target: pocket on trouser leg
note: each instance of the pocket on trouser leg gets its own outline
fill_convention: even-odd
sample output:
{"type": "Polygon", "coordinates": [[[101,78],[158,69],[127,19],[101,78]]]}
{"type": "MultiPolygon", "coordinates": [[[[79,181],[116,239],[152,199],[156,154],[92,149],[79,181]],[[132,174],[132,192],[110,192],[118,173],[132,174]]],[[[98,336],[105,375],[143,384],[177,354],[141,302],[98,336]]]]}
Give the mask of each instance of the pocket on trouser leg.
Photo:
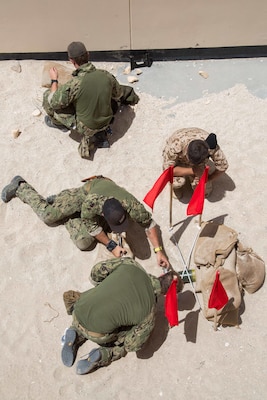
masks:
{"type": "Polygon", "coordinates": [[[89,158],[90,156],[90,150],[91,152],[94,148],[94,144],[93,144],[90,142],[90,138],[83,136],[79,145],[78,150],[79,153],[82,158],[89,158]]]}
{"type": "Polygon", "coordinates": [[[101,353],[101,358],[99,362],[98,361],[98,366],[106,366],[110,364],[110,363],[119,359],[126,356],[127,352],[125,351],[124,347],[116,346],[112,347],[100,347],[99,349],[101,353]]]}

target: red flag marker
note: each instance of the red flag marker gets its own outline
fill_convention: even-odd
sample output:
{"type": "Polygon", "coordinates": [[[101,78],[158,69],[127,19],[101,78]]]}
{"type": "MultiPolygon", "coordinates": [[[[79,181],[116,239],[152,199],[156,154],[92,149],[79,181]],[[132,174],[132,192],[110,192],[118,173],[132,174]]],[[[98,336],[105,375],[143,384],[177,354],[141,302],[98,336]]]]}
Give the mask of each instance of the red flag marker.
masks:
{"type": "Polygon", "coordinates": [[[202,214],[204,205],[205,193],[205,185],[207,181],[208,177],[208,173],[209,167],[207,166],[206,165],[205,170],[200,179],[198,184],[195,189],[187,208],[187,215],[195,215],[202,214]]]}
{"type": "Polygon", "coordinates": [[[222,308],[226,305],[228,301],[228,297],[226,292],[220,280],[219,275],[219,271],[216,271],[216,275],[215,279],[210,296],[208,304],[208,308],[214,308],[218,310],[222,308]]]}
{"type": "Polygon", "coordinates": [[[165,301],[165,315],[171,327],[179,325],[178,316],[178,310],[177,289],[177,279],[173,280],[166,294],[165,301]]]}
{"type": "Polygon", "coordinates": [[[164,170],[164,171],[157,180],[150,191],[147,193],[143,200],[149,207],[153,210],[154,203],[159,194],[160,194],[168,182],[172,183],[173,181],[173,166],[170,166],[168,169],[164,170]]]}

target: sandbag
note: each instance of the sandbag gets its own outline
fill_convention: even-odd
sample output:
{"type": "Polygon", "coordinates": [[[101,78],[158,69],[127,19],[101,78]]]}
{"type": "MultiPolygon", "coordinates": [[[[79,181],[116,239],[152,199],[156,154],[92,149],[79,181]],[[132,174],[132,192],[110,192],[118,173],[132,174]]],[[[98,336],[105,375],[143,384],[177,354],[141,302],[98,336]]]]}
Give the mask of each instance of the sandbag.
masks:
{"type": "Polygon", "coordinates": [[[237,232],[230,228],[224,225],[220,225],[213,222],[206,222],[202,224],[202,229],[195,247],[194,255],[196,282],[195,287],[196,292],[201,292],[203,297],[203,312],[205,317],[210,320],[214,320],[218,323],[224,325],[238,325],[239,309],[242,299],[242,293],[244,288],[248,293],[253,293],[261,287],[265,278],[265,262],[250,248],[246,248],[239,242],[237,232]],[[209,309],[208,304],[211,292],[215,279],[216,271],[220,271],[220,280],[228,296],[228,302],[221,310],[209,309]]]}
{"type": "Polygon", "coordinates": [[[212,222],[204,222],[202,225],[202,229],[196,244],[194,254],[194,261],[197,266],[204,266],[208,267],[210,266],[217,267],[222,266],[225,260],[235,246],[238,240],[238,235],[236,231],[230,228],[225,225],[219,224],[212,222]]]}
{"type": "Polygon", "coordinates": [[[236,257],[236,250],[234,247],[222,266],[216,268],[212,266],[207,267],[203,266],[196,268],[196,283],[198,290],[202,293],[203,301],[203,315],[209,320],[214,320],[215,316],[218,324],[238,326],[239,308],[242,300],[240,288],[235,269],[236,257]],[[222,309],[218,310],[208,308],[208,304],[213,285],[214,283],[217,269],[220,273],[220,280],[228,296],[228,302],[222,309]]]}
{"type": "Polygon", "coordinates": [[[236,271],[238,279],[240,284],[248,293],[252,294],[260,288],[264,282],[265,278],[265,264],[263,260],[250,248],[245,247],[239,242],[237,245],[237,250],[236,271]]]}
{"type": "MultiPolygon", "coordinates": [[[[201,287],[201,283],[204,278],[205,280],[206,272],[212,266],[207,267],[199,265],[195,267],[195,274],[196,278],[195,287],[196,292],[201,292],[202,288],[201,287]]],[[[230,271],[235,274],[236,272],[236,250],[234,247],[226,259],[224,259],[224,268],[228,269],[230,271]]]]}
{"type": "MultiPolygon", "coordinates": [[[[241,302],[241,295],[237,278],[236,274],[227,269],[223,267],[219,267],[216,269],[212,267],[211,268],[207,268],[205,272],[202,276],[201,286],[201,290],[203,297],[203,309],[205,317],[212,321],[215,315],[215,310],[212,308],[208,308],[208,304],[212,288],[214,283],[217,269],[220,273],[220,280],[227,294],[229,300],[227,304],[221,309],[217,311],[217,315],[224,315],[224,320],[229,319],[229,315],[227,319],[227,313],[238,310],[240,306],[241,302]]],[[[231,325],[238,325],[238,319],[237,319],[233,321],[232,320],[231,325]]],[[[234,315],[239,315],[235,311],[234,315]]],[[[217,321],[220,322],[220,320],[217,321]]]]}
{"type": "Polygon", "coordinates": [[[218,224],[213,222],[207,222],[202,224],[202,229],[195,246],[194,257],[196,277],[196,291],[201,292],[203,299],[203,314],[209,320],[215,320],[217,324],[238,326],[239,310],[241,302],[241,291],[237,277],[236,270],[236,245],[238,241],[237,232],[227,226],[218,224]],[[218,310],[208,307],[208,303],[216,275],[217,270],[220,272],[220,280],[226,292],[229,299],[227,303],[222,309],[218,310]]]}

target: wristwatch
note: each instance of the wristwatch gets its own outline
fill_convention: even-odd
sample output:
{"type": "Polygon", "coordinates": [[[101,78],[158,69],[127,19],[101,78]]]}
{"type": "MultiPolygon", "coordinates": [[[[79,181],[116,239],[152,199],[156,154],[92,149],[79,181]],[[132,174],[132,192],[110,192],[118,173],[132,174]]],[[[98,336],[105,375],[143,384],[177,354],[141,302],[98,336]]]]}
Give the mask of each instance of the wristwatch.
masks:
{"type": "Polygon", "coordinates": [[[117,245],[117,244],[114,240],[110,240],[106,246],[107,250],[111,252],[114,250],[117,245]]]}

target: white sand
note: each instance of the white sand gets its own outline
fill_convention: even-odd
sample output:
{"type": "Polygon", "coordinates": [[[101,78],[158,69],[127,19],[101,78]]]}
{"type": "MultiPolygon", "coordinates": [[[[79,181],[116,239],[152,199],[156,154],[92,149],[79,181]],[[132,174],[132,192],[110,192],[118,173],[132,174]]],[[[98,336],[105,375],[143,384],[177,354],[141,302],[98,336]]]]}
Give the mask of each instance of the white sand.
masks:
{"type": "MultiPolygon", "coordinates": [[[[197,340],[188,340],[183,320],[192,310],[193,300],[188,284],[179,298],[179,326],[167,332],[161,304],[157,328],[148,344],[140,354],[130,353],[124,358],[87,376],[76,376],[75,367],[67,368],[61,363],[60,354],[61,349],[60,340],[64,330],[71,322],[71,317],[66,314],[62,298],[63,291],[71,289],[83,291],[90,287],[88,277],[98,251],[81,252],[72,243],[64,226],[48,227],[40,221],[30,208],[17,198],[8,203],[0,205],[1,262],[1,379],[0,396],[2,400],[85,399],[117,400],[174,399],[229,399],[261,400],[266,397],[267,338],[266,285],[253,295],[245,294],[240,329],[227,327],[215,332],[212,324],[199,315],[197,333],[193,323],[189,330],[197,340]]],[[[217,133],[219,142],[227,157],[230,166],[226,176],[216,181],[211,199],[206,201],[203,214],[203,220],[216,218],[238,231],[243,242],[251,246],[263,259],[267,259],[267,246],[266,235],[267,223],[265,202],[267,175],[266,159],[267,143],[267,99],[261,99],[251,94],[244,84],[238,84],[218,93],[210,94],[206,93],[198,99],[180,103],[175,98],[157,97],[136,88],[141,100],[135,108],[135,118],[129,123],[133,113],[124,108],[116,119],[113,129],[113,143],[110,149],[98,149],[92,162],[81,159],[77,150],[78,144],[65,134],[44,125],[44,112],[39,118],[31,114],[41,106],[43,89],[41,85],[43,61],[20,61],[22,73],[14,71],[15,61],[0,61],[1,100],[0,114],[1,122],[0,151],[1,178],[0,187],[5,186],[14,175],[21,175],[45,197],[66,188],[79,186],[81,179],[96,174],[106,175],[128,190],[141,200],[161,173],[161,153],[166,139],[175,129],[194,126],[217,133]],[[13,138],[12,131],[18,129],[22,132],[18,138],[13,138]]],[[[169,223],[169,192],[166,188],[155,203],[154,216],[161,228],[166,251],[174,268],[182,269],[178,251],[170,240],[169,223]]],[[[184,231],[179,244],[186,259],[197,231],[196,217],[186,221],[186,202],[173,201],[173,214],[174,232],[184,231]]],[[[152,253],[148,258],[140,261],[151,274],[160,275],[162,271],[155,263],[155,257],[152,253]]],[[[79,351],[78,358],[95,346],[88,341],[79,351]]],[[[106,68],[116,74],[116,68],[127,66],[104,64],[106,68]]],[[[147,79],[145,71],[139,77],[140,81],[147,79]]],[[[127,84],[126,75],[122,83],[127,84]]]]}

